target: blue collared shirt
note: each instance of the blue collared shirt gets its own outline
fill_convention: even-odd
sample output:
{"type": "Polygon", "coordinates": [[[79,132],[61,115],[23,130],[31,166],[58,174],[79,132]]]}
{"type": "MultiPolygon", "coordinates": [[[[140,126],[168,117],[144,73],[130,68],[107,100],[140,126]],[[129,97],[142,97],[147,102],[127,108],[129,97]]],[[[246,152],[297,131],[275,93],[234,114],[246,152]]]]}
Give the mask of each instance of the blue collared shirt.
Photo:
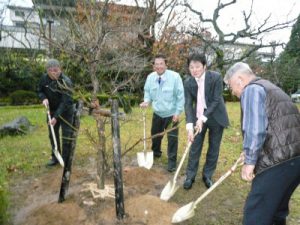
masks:
{"type": "Polygon", "coordinates": [[[255,165],[258,158],[259,153],[261,150],[265,140],[268,122],[265,109],[265,105],[266,93],[263,87],[255,84],[253,84],[246,87],[243,91],[241,97],[241,104],[243,112],[243,125],[242,129],[244,136],[243,144],[243,148],[245,153],[245,164],[255,165]]]}
{"type": "Polygon", "coordinates": [[[161,76],[161,80],[160,85],[158,81],[159,77],[157,73],[153,72],[148,75],[144,88],[144,102],[152,103],[153,111],[159,116],[163,118],[169,117],[175,115],[179,115],[183,112],[184,108],[184,93],[182,80],[179,74],[171,70],[166,70],[164,74],[161,76]]]}

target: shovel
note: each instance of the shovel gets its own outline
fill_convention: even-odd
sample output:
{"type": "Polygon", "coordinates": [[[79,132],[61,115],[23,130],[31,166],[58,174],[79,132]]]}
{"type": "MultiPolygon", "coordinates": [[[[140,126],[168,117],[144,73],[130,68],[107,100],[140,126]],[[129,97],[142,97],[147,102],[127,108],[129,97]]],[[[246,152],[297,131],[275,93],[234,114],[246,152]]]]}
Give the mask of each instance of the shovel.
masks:
{"type": "MultiPolygon", "coordinates": [[[[168,201],[175,193],[178,190],[179,186],[177,185],[176,184],[177,177],[182,166],[186,156],[189,151],[190,147],[191,147],[192,143],[193,142],[189,141],[187,146],[182,157],[177,169],[174,176],[173,180],[170,180],[166,185],[162,191],[160,196],[160,200],[161,199],[165,201],[168,201]]],[[[194,137],[198,134],[200,130],[198,128],[194,134],[194,137]]]]}
{"type": "Polygon", "coordinates": [[[172,223],[179,223],[188,219],[194,216],[196,207],[199,202],[201,201],[211,192],[223,181],[230,175],[232,174],[237,167],[243,164],[244,159],[241,155],[239,158],[231,168],[230,170],[229,170],[217,181],[206,191],[195,201],[191,202],[184,206],[178,209],[175,213],[172,218],[172,223]]]}
{"type": "Polygon", "coordinates": [[[144,138],[144,151],[142,152],[138,152],[137,155],[137,159],[139,167],[144,167],[148,169],[152,169],[151,168],[153,164],[153,151],[149,152],[146,151],[146,118],[145,111],[143,111],[143,116],[144,138]]]}
{"type": "Polygon", "coordinates": [[[54,144],[55,148],[54,146],[54,154],[62,167],[64,167],[64,162],[60,154],[57,149],[57,142],[56,137],[54,131],[53,125],[50,123],[51,119],[49,107],[46,104],[45,106],[47,110],[47,112],[49,123],[50,128],[54,144]]]}

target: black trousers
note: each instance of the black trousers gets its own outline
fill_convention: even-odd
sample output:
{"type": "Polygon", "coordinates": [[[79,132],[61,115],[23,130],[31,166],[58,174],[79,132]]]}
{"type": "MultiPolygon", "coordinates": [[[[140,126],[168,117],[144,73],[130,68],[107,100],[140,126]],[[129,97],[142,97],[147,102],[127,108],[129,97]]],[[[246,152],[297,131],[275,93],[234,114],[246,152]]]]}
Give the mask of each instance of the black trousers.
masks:
{"type": "Polygon", "coordinates": [[[219,151],[224,127],[218,124],[216,120],[210,117],[203,125],[202,131],[196,136],[192,145],[189,154],[189,158],[186,173],[186,177],[189,179],[195,179],[198,170],[203,144],[207,130],[208,130],[209,145],[206,156],[206,161],[203,169],[202,176],[212,179],[211,178],[216,168],[219,155],[219,151]]]}
{"type": "Polygon", "coordinates": [[[285,220],[289,212],[289,201],[294,191],[300,183],[300,157],[290,160],[270,168],[257,175],[253,180],[251,188],[245,204],[244,211],[243,225],[251,225],[255,224],[264,225],[284,225],[286,224],[285,220]]]}
{"type": "MultiPolygon", "coordinates": [[[[57,122],[54,126],[54,131],[57,143],[57,149],[62,155],[64,162],[66,162],[69,157],[69,154],[71,146],[72,140],[70,139],[72,135],[73,130],[71,126],[73,122],[73,118],[74,114],[73,110],[69,110],[69,111],[63,114],[61,118],[57,118],[57,122]],[[62,152],[61,150],[60,129],[61,127],[62,135],[62,152]]],[[[54,142],[50,128],[48,124],[48,129],[50,142],[52,147],[51,155],[53,160],[57,160],[54,154],[54,151],[55,147],[54,142]]],[[[48,121],[48,116],[47,118],[47,123],[48,121]]]]}
{"type": "MultiPolygon", "coordinates": [[[[168,165],[171,169],[172,168],[176,167],[177,156],[178,144],[178,128],[175,128],[175,129],[167,133],[168,143],[167,156],[168,154],[168,165]]],[[[178,122],[174,123],[172,120],[173,116],[169,117],[163,118],[154,113],[153,112],[152,125],[151,132],[151,136],[162,132],[166,129],[168,129],[174,127],[178,125],[178,122]]],[[[163,136],[158,136],[160,137],[153,138],[152,141],[152,148],[154,156],[159,157],[160,157],[162,153],[161,148],[161,143],[163,136]]]]}

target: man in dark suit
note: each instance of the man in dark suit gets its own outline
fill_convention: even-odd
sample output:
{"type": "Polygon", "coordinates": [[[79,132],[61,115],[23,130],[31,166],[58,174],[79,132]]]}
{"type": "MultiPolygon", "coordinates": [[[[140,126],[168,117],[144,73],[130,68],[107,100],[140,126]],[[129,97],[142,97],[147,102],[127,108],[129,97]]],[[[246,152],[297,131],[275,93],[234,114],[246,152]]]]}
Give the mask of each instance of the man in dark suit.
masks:
{"type": "Polygon", "coordinates": [[[207,188],[212,187],[212,177],[217,165],[220,145],[224,128],[228,126],[229,122],[222,94],[223,90],[223,83],[221,75],[219,73],[211,71],[206,71],[206,57],[201,54],[191,54],[188,59],[188,65],[191,76],[186,79],[184,83],[185,102],[186,126],[188,134],[188,141],[193,142],[190,150],[188,163],[186,173],[186,178],[183,187],[186,189],[190,189],[195,179],[199,165],[199,163],[206,131],[209,130],[209,145],[206,157],[206,161],[203,169],[202,178],[207,188]],[[194,137],[194,126],[201,131],[194,137]]]}

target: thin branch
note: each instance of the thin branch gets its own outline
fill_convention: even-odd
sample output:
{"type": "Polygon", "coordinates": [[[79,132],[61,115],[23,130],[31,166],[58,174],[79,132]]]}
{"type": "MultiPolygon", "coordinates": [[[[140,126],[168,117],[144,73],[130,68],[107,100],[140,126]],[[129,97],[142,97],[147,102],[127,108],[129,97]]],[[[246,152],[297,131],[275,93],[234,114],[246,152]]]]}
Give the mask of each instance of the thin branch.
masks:
{"type": "Polygon", "coordinates": [[[193,8],[189,3],[186,2],[182,5],[186,7],[192,12],[199,16],[200,20],[200,21],[204,22],[208,22],[212,23],[213,22],[212,19],[204,19],[202,12],[198,11],[194,9],[193,8]]]}
{"type": "Polygon", "coordinates": [[[143,138],[141,138],[135,142],[132,146],[127,149],[122,153],[122,157],[132,150],[140,143],[147,140],[153,139],[157,137],[163,136],[168,133],[178,128],[179,128],[180,123],[184,120],[183,119],[179,121],[177,126],[167,129],[162,132],[156,134],[149,137],[143,138]]]}

